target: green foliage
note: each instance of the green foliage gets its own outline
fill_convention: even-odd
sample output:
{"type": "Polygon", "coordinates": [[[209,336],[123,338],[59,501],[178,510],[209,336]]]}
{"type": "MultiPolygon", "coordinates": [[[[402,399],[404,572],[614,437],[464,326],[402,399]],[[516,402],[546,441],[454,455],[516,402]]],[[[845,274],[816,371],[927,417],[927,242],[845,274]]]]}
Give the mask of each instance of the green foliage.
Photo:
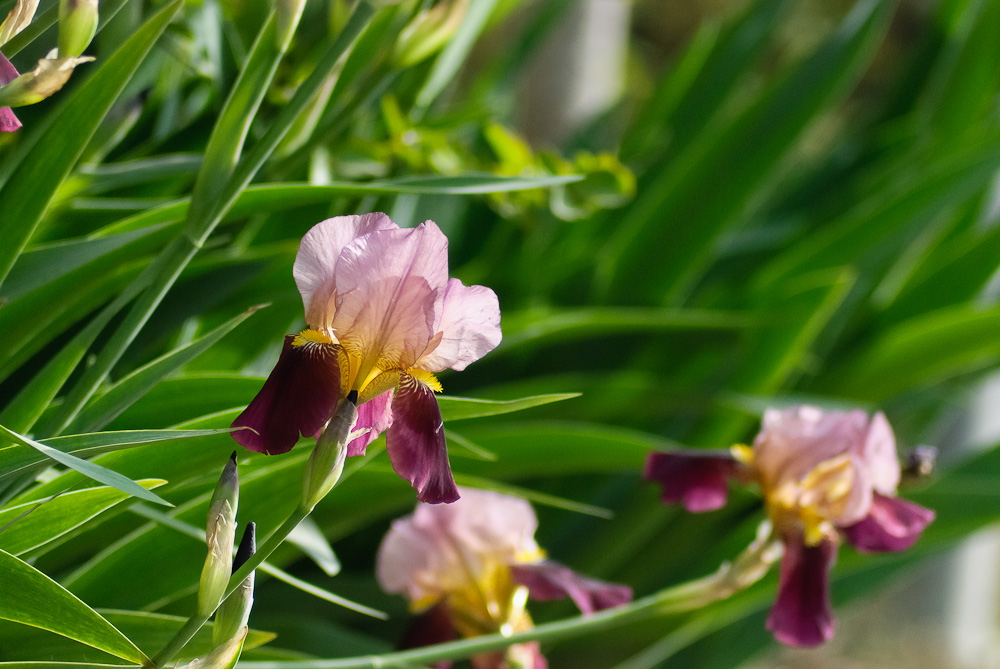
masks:
{"type": "MultiPolygon", "coordinates": [[[[721,448],[753,439],[763,407],[802,402],[885,410],[901,444],[939,443],[949,461],[959,448],[941,427],[1000,364],[998,124],[1000,1],[949,2],[933,13],[886,0],[859,0],[802,46],[788,42],[788,1],[756,0],[734,17],[710,17],[667,58],[637,47],[622,102],[564,142],[533,146],[517,131],[517,78],[529,67],[537,46],[575,3],[554,2],[529,19],[515,20],[526,2],[473,0],[461,21],[433,27],[433,40],[402,59],[397,44],[407,25],[427,25],[430,2],[310,2],[288,41],[270,2],[103,2],[93,62],[47,103],[17,109],[25,128],[0,138],[0,660],[0,669],[99,666],[116,658],[140,665],[168,644],[194,607],[210,491],[234,448],[240,461],[240,522],[255,521],[262,538],[280,529],[296,508],[312,438],[281,457],[250,454],[230,439],[228,426],[254,396],[277,358],[283,335],[302,329],[302,306],[290,272],[300,238],[314,223],[331,216],[383,210],[403,226],[433,218],[449,236],[453,275],[497,290],[505,337],[498,349],[460,374],[443,373],[440,404],[457,482],[522,495],[539,507],[539,541],[552,557],[598,578],[631,584],[641,597],[710,573],[744,548],[761,516],[754,496],[740,493],[727,509],[696,518],[662,506],[640,472],[649,451],[682,446],[721,448]],[[902,15],[920,30],[894,30],[902,15]]],[[[341,483],[256,572],[259,593],[242,661],[345,659],[343,667],[413,659],[389,654],[409,621],[404,602],[381,593],[372,575],[375,551],[390,522],[413,509],[414,493],[392,470],[381,438],[346,465],[341,483]]],[[[682,667],[732,666],[770,642],[759,618],[773,600],[774,576],[723,603],[668,615],[648,603],[588,627],[556,604],[531,606],[552,666],[655,667],[674,657],[682,667]],[[712,645],[734,649],[721,660],[712,645]]],[[[1000,518],[998,448],[992,448],[911,492],[939,515],[913,552],[891,558],[841,554],[833,588],[839,604],[1000,518]]],[[[58,2],[44,2],[34,23],[3,48],[23,71],[58,18],[58,2]]],[[[211,630],[203,626],[177,658],[188,660],[211,652],[211,630]]],[[[634,22],[664,8],[649,0],[634,3],[634,22]]]]}

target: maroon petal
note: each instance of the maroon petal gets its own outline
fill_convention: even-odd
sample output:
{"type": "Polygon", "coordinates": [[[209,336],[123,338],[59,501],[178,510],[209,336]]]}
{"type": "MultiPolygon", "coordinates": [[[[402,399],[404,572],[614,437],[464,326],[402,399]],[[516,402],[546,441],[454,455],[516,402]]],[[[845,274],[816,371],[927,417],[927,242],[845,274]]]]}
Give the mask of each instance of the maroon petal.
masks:
{"type": "Polygon", "coordinates": [[[924,529],[934,518],[934,512],[916,504],[894,497],[889,497],[875,493],[869,514],[858,523],[842,529],[843,534],[856,549],[863,552],[897,552],[908,549],[919,537],[924,529]]]}
{"type": "Polygon", "coordinates": [[[392,402],[393,423],[387,432],[386,445],[393,468],[401,477],[409,481],[418,492],[417,500],[427,503],[454,502],[460,497],[452,474],[448,458],[440,410],[432,390],[409,374],[403,374],[392,402]]]}
{"type": "Polygon", "coordinates": [[[832,637],[835,625],[829,598],[829,571],[836,557],[836,542],[832,539],[825,539],[815,547],[805,546],[800,536],[785,540],[785,551],[782,559],[777,598],[765,625],[777,640],[787,645],[797,647],[811,647],[823,643],[832,637]]]}
{"type": "MultiPolygon", "coordinates": [[[[415,617],[405,632],[398,645],[398,650],[405,650],[454,641],[458,638],[454,625],[451,611],[446,601],[440,601],[429,609],[415,617]]],[[[452,661],[440,661],[430,665],[435,669],[450,669],[452,661]]]]}
{"type": "Polygon", "coordinates": [[[539,642],[528,642],[510,646],[504,651],[499,651],[474,655],[469,658],[470,663],[474,669],[507,669],[512,666],[521,669],[548,669],[548,662],[541,653],[539,642]]]}
{"type": "MultiPolygon", "coordinates": [[[[5,132],[17,131],[22,125],[9,107],[2,107],[0,110],[0,131],[5,132]]],[[[0,86],[8,84],[19,76],[19,74],[16,69],[4,55],[0,52],[0,86]]]]}
{"type": "Polygon", "coordinates": [[[232,427],[250,427],[230,433],[236,441],[251,451],[270,454],[280,454],[289,451],[299,439],[300,433],[305,436],[315,435],[330,418],[339,399],[340,377],[336,345],[309,341],[303,345],[293,345],[297,335],[287,335],[279,360],[257,395],[244,411],[232,422],[232,427]]]}
{"type": "Polygon", "coordinates": [[[352,440],[348,446],[347,456],[364,455],[367,446],[392,424],[392,411],[391,404],[394,391],[390,390],[358,406],[358,419],[355,427],[356,431],[370,430],[368,432],[352,440]]]}
{"type": "Polygon", "coordinates": [[[736,474],[741,464],[729,454],[675,451],[651,453],[647,458],[644,474],[646,479],[660,483],[662,487],[662,501],[667,504],[682,503],[689,512],[711,511],[722,507],[726,502],[728,490],[728,478],[736,474]]]}
{"type": "Polygon", "coordinates": [[[511,570],[512,576],[517,583],[528,587],[530,597],[540,601],[545,601],[570,597],[583,614],[588,614],[630,602],[632,598],[632,590],[627,586],[609,583],[581,576],[569,568],[553,561],[545,561],[540,563],[512,565],[511,570]]]}

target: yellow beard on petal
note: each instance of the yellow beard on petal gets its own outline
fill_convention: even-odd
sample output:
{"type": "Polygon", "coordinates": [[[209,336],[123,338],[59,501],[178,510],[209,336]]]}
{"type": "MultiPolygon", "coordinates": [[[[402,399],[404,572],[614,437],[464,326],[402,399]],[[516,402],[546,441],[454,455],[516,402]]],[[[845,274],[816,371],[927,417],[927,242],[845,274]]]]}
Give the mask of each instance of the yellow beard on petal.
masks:
{"type": "Polygon", "coordinates": [[[777,488],[764,490],[769,515],[780,532],[802,531],[806,546],[816,546],[826,538],[837,538],[837,532],[833,521],[846,511],[856,478],[852,460],[847,454],[820,462],[801,481],[788,481],[777,488]]]}
{"type": "Polygon", "coordinates": [[[442,392],[443,388],[437,378],[432,373],[422,369],[416,368],[411,368],[405,371],[422,383],[438,393],[442,392]]]}

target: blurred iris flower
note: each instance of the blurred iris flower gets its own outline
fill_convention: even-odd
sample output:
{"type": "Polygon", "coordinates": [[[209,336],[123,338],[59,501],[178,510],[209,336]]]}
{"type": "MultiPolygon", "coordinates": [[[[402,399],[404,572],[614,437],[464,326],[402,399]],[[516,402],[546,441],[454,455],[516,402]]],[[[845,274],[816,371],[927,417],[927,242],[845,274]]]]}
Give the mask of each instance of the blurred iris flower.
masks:
{"type": "MultiPolygon", "coordinates": [[[[549,600],[570,597],[584,614],[627,603],[633,595],[630,588],[582,577],[563,565],[548,560],[534,539],[538,521],[530,504],[524,500],[490,491],[463,488],[461,501],[445,506],[418,505],[413,514],[394,521],[378,551],[376,576],[385,592],[403,594],[409,599],[411,610],[420,614],[400,645],[406,648],[495,633],[511,634],[532,628],[532,620],[525,609],[526,599],[549,600]]],[[[475,669],[500,669],[508,666],[541,669],[547,666],[536,643],[514,645],[504,653],[491,653],[472,657],[475,669]]]]}
{"type": "Polygon", "coordinates": [[[645,477],[662,484],[665,503],[682,503],[691,512],[709,511],[725,505],[729,477],[760,485],[768,515],[784,546],[777,597],[766,624],[777,639],[787,645],[805,647],[818,645],[831,638],[835,627],[829,598],[828,577],[841,537],[863,552],[898,552],[910,547],[934,517],[933,511],[895,497],[900,475],[894,435],[885,416],[878,412],[870,421],[865,411],[829,412],[809,406],[801,406],[780,410],[768,410],[752,448],[738,444],[728,452],[667,452],[650,454],[646,464],[645,477]]]}
{"type": "Polygon", "coordinates": [[[400,228],[383,213],[337,217],[318,223],[303,238],[292,271],[304,303],[308,329],[286,337],[279,360],[259,393],[232,426],[253,428],[233,432],[233,436],[244,448],[273,455],[289,451],[300,437],[321,434],[341,398],[357,393],[359,435],[349,443],[347,455],[359,455],[383,431],[387,431],[387,450],[394,470],[416,488],[420,502],[450,502],[459,498],[448,459],[441,415],[434,393],[442,390],[434,374],[448,368],[461,371],[497,346],[501,340],[500,311],[496,294],[484,286],[465,286],[457,279],[448,279],[447,239],[432,220],[410,230],[400,228]]]}
{"type": "MultiPolygon", "coordinates": [[[[22,125],[13,112],[10,107],[0,107],[0,132],[12,132],[18,130],[22,125]]],[[[18,78],[19,73],[6,57],[0,52],[0,86],[4,86],[18,78]]]]}

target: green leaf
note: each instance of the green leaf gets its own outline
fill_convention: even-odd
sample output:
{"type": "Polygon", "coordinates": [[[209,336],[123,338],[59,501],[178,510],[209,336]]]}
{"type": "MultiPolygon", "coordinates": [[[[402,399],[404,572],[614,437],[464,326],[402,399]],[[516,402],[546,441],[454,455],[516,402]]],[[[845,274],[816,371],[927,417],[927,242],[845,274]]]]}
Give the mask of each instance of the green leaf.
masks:
{"type": "Polygon", "coordinates": [[[490,400],[441,396],[437,397],[443,420],[447,423],[468,419],[505,414],[551,403],[579,397],[579,393],[565,393],[542,395],[511,400],[490,400]]]}
{"type": "Polygon", "coordinates": [[[158,38],[182,5],[181,0],[173,0],[151,18],[86,80],[60,108],[51,121],[38,129],[26,142],[30,149],[13,171],[9,179],[0,189],[0,210],[5,211],[0,223],[0,237],[6,241],[0,249],[0,287],[3,284],[13,264],[32,235],[59,186],[69,173],[102,120],[158,38]]]}
{"type": "Polygon", "coordinates": [[[235,317],[191,343],[168,353],[138,369],[116,383],[85,407],[68,429],[80,432],[90,432],[102,428],[167,376],[211,347],[256,311],[255,308],[235,317]]]}
{"type": "Polygon", "coordinates": [[[130,479],[96,464],[76,457],[16,433],[0,425],[0,433],[20,444],[34,449],[49,458],[56,461],[89,478],[122,491],[132,496],[169,507],[173,505],[147,490],[130,479]]]}
{"type": "MultiPolygon", "coordinates": [[[[131,496],[114,488],[100,487],[68,492],[47,500],[24,503],[0,510],[0,549],[14,555],[19,555],[52,541],[89,521],[131,496]]],[[[137,481],[144,488],[154,489],[167,481],[161,479],[137,481]]]]}
{"type": "Polygon", "coordinates": [[[117,657],[139,664],[146,664],[150,661],[135,645],[109,622],[63,587],[26,563],[4,551],[0,550],[0,579],[4,584],[4,595],[0,600],[0,618],[51,631],[107,652],[117,657]]]}

